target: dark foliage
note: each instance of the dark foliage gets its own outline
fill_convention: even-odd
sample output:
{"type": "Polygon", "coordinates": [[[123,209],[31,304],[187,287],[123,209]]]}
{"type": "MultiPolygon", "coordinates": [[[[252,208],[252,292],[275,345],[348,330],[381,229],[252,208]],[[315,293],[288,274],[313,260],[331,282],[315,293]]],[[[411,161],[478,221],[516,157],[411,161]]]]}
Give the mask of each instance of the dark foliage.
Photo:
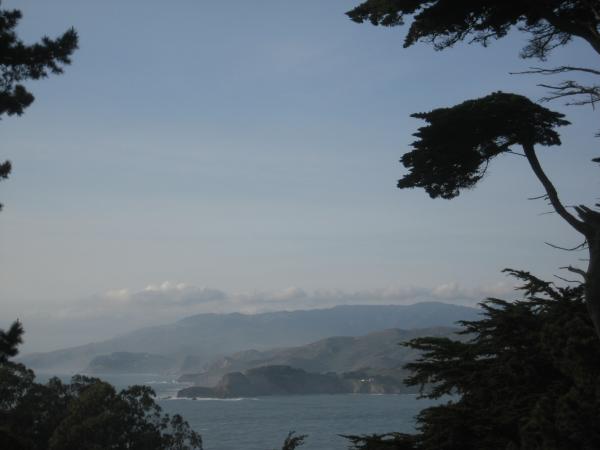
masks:
{"type": "Polygon", "coordinates": [[[490,40],[505,37],[511,28],[516,27],[529,34],[529,43],[522,51],[522,56],[544,59],[550,51],[569,42],[575,36],[585,39],[600,54],[600,6],[596,0],[387,0],[367,0],[346,14],[353,20],[360,23],[368,21],[375,25],[394,26],[404,25],[406,17],[413,18],[403,46],[408,47],[421,40],[431,42],[437,50],[448,48],[461,41],[466,40],[487,45],[490,40]]]}
{"type": "Polygon", "coordinates": [[[583,287],[558,287],[538,279],[525,271],[509,271],[525,282],[523,288],[526,298],[513,303],[492,298],[482,304],[484,312],[481,320],[462,322],[462,333],[473,337],[465,343],[444,338],[418,338],[405,345],[423,352],[421,358],[407,366],[413,373],[406,384],[424,387],[433,385],[433,389],[421,391],[424,397],[435,398],[450,395],[452,400],[442,405],[425,409],[418,416],[418,434],[362,437],[352,441],[359,450],[387,449],[440,450],[542,450],[600,449],[600,350],[583,298],[583,287]]]}
{"type": "Polygon", "coordinates": [[[389,433],[382,435],[375,435],[360,436],[344,435],[340,436],[349,440],[351,444],[350,450],[416,450],[417,438],[413,435],[402,433],[389,433]]]}
{"type": "Polygon", "coordinates": [[[67,450],[95,449],[182,450],[202,449],[202,440],[179,415],[171,416],[161,414],[161,408],[155,403],[153,390],[145,386],[133,386],[118,392],[109,384],[98,379],[75,375],[70,384],[65,384],[55,377],[45,384],[35,383],[33,372],[22,365],[9,360],[17,351],[17,346],[22,342],[23,329],[17,321],[6,333],[0,330],[0,448],[16,450],[40,450],[44,449],[67,450]]]}
{"type": "Polygon", "coordinates": [[[303,445],[306,437],[306,435],[296,435],[294,431],[290,431],[287,436],[282,446],[281,450],[294,450],[303,445]]]}
{"type": "MultiPolygon", "coordinates": [[[[45,36],[40,41],[29,46],[17,37],[16,28],[22,16],[21,12],[17,10],[0,10],[0,118],[4,115],[21,115],[28,106],[34,101],[34,97],[25,87],[22,82],[29,80],[38,80],[46,77],[50,74],[59,74],[63,73],[63,67],[71,63],[71,55],[77,49],[78,37],[75,29],[70,29],[60,36],[54,39],[45,36]]],[[[11,172],[11,163],[7,161],[0,164],[0,179],[6,179],[11,172]]]]}
{"type": "Polygon", "coordinates": [[[439,108],[427,113],[416,113],[411,116],[427,121],[428,125],[421,128],[414,135],[419,139],[412,144],[414,150],[403,155],[401,162],[410,172],[398,182],[398,188],[409,188],[420,187],[425,189],[431,197],[453,198],[460,194],[460,189],[472,187],[481,179],[490,160],[499,154],[508,152],[514,144],[522,144],[560,145],[560,137],[553,128],[569,124],[562,114],[548,110],[520,95],[498,92],[479,99],[470,100],[449,108],[439,108]]]}
{"type": "Polygon", "coordinates": [[[18,320],[11,325],[8,331],[0,330],[0,364],[8,362],[8,358],[16,356],[18,353],[18,347],[22,342],[23,329],[22,325],[18,320]]]}

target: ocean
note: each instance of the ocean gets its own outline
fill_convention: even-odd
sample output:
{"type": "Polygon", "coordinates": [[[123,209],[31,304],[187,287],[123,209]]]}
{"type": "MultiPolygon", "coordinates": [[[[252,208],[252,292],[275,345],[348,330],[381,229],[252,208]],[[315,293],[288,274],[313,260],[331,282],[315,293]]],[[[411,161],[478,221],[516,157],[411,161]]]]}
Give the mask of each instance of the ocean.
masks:
{"type": "MultiPolygon", "coordinates": [[[[100,376],[120,389],[132,384],[145,384],[151,386],[157,394],[157,401],[166,413],[182,415],[196,432],[202,435],[205,450],[279,450],[288,432],[293,431],[308,436],[301,450],[345,450],[349,448],[349,441],[339,436],[393,432],[410,432],[414,430],[414,418],[422,408],[441,403],[433,400],[418,399],[416,395],[366,395],[362,394],[332,395],[284,396],[236,399],[179,399],[175,397],[176,391],[187,385],[152,375],[143,375],[100,376]]],[[[38,380],[43,383],[48,376],[39,376],[38,380]]],[[[68,377],[60,377],[67,382],[68,377]]]]}

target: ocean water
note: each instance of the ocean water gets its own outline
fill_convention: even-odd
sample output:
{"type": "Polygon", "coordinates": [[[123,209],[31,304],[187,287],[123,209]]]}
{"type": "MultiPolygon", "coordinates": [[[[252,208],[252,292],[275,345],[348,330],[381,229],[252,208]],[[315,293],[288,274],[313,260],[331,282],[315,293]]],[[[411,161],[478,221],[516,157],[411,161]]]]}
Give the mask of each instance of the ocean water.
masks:
{"type": "MultiPolygon", "coordinates": [[[[348,441],[338,435],[366,434],[392,432],[411,432],[414,428],[414,417],[422,409],[440,402],[419,399],[414,395],[365,395],[361,394],[339,395],[284,396],[236,399],[177,399],[174,394],[185,385],[175,381],[144,374],[100,377],[120,388],[133,384],[147,384],[157,392],[157,401],[167,414],[180,414],[189,422],[193,429],[202,435],[205,450],[278,450],[290,430],[307,436],[303,450],[344,450],[349,448],[348,441]]],[[[42,383],[46,377],[39,377],[42,383]]]]}

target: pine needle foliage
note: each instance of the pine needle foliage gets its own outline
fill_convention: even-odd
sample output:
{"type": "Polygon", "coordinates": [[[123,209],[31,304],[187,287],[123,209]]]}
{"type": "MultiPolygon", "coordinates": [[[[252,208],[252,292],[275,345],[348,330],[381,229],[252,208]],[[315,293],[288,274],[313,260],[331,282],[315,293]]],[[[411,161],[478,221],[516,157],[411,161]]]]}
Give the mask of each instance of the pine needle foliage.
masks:
{"type": "Polygon", "coordinates": [[[522,281],[523,299],[511,302],[499,299],[489,299],[482,304],[483,311],[481,320],[461,322],[462,333],[468,337],[466,341],[429,337],[415,339],[403,345],[423,352],[418,360],[407,365],[412,374],[406,381],[407,386],[421,386],[421,396],[434,399],[452,398],[441,405],[424,409],[417,417],[418,433],[413,435],[394,434],[381,436],[353,437],[350,442],[359,450],[588,450],[600,448],[600,350],[583,297],[583,286],[558,287],[523,271],[507,270],[522,281]]]}

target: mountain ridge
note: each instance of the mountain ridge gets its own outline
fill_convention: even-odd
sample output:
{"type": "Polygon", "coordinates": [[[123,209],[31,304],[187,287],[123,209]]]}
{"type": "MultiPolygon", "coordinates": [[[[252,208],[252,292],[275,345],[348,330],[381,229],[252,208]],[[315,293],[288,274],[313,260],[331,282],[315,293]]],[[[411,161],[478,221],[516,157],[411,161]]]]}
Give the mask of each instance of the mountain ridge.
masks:
{"type": "Polygon", "coordinates": [[[367,370],[371,373],[381,373],[400,375],[405,372],[403,368],[404,364],[414,361],[420,353],[399,344],[415,338],[427,336],[460,338],[455,334],[460,329],[451,327],[434,327],[409,330],[393,329],[378,331],[361,336],[336,336],[323,339],[302,346],[272,349],[263,351],[247,350],[235,353],[216,360],[200,373],[183,373],[179,379],[184,382],[191,382],[197,385],[210,386],[217,384],[223,377],[232,372],[243,372],[265,366],[287,366],[297,369],[301,369],[309,373],[325,374],[331,372],[340,374],[367,370]]]}
{"type": "Polygon", "coordinates": [[[25,355],[19,359],[25,364],[39,371],[72,373],[84,370],[95,356],[110,354],[116,352],[149,353],[168,356],[182,363],[186,360],[193,362],[185,369],[189,371],[202,368],[204,364],[221,356],[248,349],[265,350],[275,347],[289,347],[308,344],[317,340],[333,336],[358,336],[385,329],[393,328],[410,329],[453,325],[460,320],[472,320],[478,317],[480,309],[438,302],[423,302],[410,305],[345,305],[321,309],[270,312],[251,315],[238,313],[222,314],[208,313],[185,317],[173,323],[143,328],[103,341],[76,346],[51,352],[25,355]]]}

